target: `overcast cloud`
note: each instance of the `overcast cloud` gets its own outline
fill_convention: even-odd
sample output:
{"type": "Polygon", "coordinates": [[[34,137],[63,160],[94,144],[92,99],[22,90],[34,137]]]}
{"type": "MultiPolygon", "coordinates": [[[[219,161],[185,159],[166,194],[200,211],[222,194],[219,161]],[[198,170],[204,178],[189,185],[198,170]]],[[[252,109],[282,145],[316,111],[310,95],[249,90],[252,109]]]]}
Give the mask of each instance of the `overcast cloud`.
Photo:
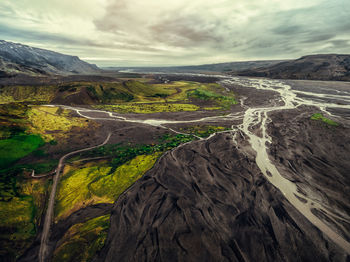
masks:
{"type": "Polygon", "coordinates": [[[321,53],[350,53],[350,0],[344,0],[248,0],[134,0],[1,0],[0,5],[0,39],[26,44],[78,56],[83,59],[101,66],[138,66],[183,65],[250,60],[296,58],[303,55],[321,53]]]}

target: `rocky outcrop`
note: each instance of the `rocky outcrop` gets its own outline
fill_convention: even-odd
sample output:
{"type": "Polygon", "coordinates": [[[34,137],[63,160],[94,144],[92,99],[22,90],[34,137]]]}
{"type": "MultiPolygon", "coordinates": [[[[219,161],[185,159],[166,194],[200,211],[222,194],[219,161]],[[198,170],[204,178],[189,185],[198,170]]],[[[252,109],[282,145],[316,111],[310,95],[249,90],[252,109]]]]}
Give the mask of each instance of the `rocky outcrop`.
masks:
{"type": "Polygon", "coordinates": [[[25,45],[0,40],[0,71],[4,72],[11,75],[18,74],[40,75],[41,74],[59,74],[57,75],[66,74],[89,74],[99,72],[99,68],[95,65],[90,64],[81,60],[76,56],[70,56],[47,50],[32,47],[25,45]]]}

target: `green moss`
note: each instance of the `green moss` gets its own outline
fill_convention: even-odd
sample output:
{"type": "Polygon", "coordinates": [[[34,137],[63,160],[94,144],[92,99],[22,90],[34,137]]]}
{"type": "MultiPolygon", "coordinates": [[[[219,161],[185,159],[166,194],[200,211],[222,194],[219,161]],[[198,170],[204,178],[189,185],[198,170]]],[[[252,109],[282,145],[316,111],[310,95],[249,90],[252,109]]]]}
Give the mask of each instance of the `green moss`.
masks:
{"type": "Polygon", "coordinates": [[[40,136],[36,135],[31,135],[21,134],[13,137],[9,139],[0,140],[0,169],[5,168],[12,164],[14,162],[20,159],[29,154],[44,144],[43,140],[40,136]]]}
{"type": "Polygon", "coordinates": [[[228,128],[221,126],[203,125],[194,125],[196,126],[192,126],[181,128],[180,129],[181,131],[186,133],[193,134],[200,137],[207,137],[214,133],[219,132],[230,130],[230,128],[228,128]]]}
{"type": "Polygon", "coordinates": [[[94,106],[94,108],[120,113],[142,113],[142,114],[162,112],[169,112],[190,111],[195,111],[201,108],[198,107],[198,106],[190,104],[181,104],[159,103],[148,104],[138,103],[132,103],[134,104],[130,104],[108,105],[100,105],[94,106]]]}
{"type": "Polygon", "coordinates": [[[321,121],[327,124],[328,125],[332,126],[336,126],[340,125],[336,122],[323,116],[321,113],[316,113],[311,116],[311,120],[316,120],[321,121]]]}
{"type": "Polygon", "coordinates": [[[152,167],[159,156],[159,153],[155,153],[150,155],[140,155],[125,163],[113,170],[111,166],[98,166],[86,167],[74,170],[74,169],[63,177],[60,182],[59,188],[56,200],[55,211],[56,217],[59,219],[67,216],[74,211],[88,205],[99,203],[113,203],[120,194],[152,167]]]}
{"type": "Polygon", "coordinates": [[[28,119],[31,125],[29,129],[32,133],[40,134],[46,141],[50,141],[59,138],[66,138],[69,131],[74,127],[86,127],[88,124],[85,119],[78,117],[72,117],[68,115],[69,110],[61,110],[57,107],[35,106],[28,113],[28,119]]]}
{"type": "Polygon", "coordinates": [[[227,95],[222,95],[210,90],[205,90],[200,88],[198,89],[192,90],[188,92],[187,93],[188,97],[190,98],[194,98],[202,100],[210,101],[214,102],[218,105],[225,109],[225,108],[229,108],[232,105],[237,104],[237,102],[232,92],[227,95]]]}
{"type": "Polygon", "coordinates": [[[17,183],[17,190],[16,195],[11,197],[6,200],[0,200],[0,245],[3,249],[0,249],[0,261],[13,261],[26,250],[35,238],[37,225],[38,221],[42,214],[46,185],[45,181],[29,181],[21,181],[17,183]]]}
{"type": "Polygon", "coordinates": [[[27,117],[28,107],[25,105],[20,104],[16,103],[8,103],[10,104],[6,104],[0,105],[0,139],[6,139],[23,132],[25,131],[28,125],[27,117]]]}
{"type": "Polygon", "coordinates": [[[130,161],[119,167],[112,173],[105,176],[97,179],[89,185],[89,187],[92,193],[102,198],[104,197],[108,197],[114,202],[121,193],[122,193],[144,174],[148,170],[152,167],[157,159],[161,155],[158,153],[150,155],[141,155],[136,157],[130,161]]]}
{"type": "Polygon", "coordinates": [[[71,261],[75,261],[84,262],[91,261],[98,251],[102,248],[107,237],[107,231],[109,227],[109,222],[110,216],[108,215],[95,218],[89,220],[84,223],[80,223],[73,226],[69,229],[63,238],[62,244],[55,250],[54,255],[53,262],[59,262],[64,261],[66,262],[71,261]]]}
{"type": "Polygon", "coordinates": [[[57,88],[58,87],[52,86],[10,86],[1,88],[0,93],[0,103],[18,102],[45,103],[50,102],[54,98],[57,88]]]}
{"type": "Polygon", "coordinates": [[[158,152],[163,152],[171,149],[180,145],[180,144],[189,142],[196,139],[196,138],[190,135],[176,134],[178,135],[169,134],[165,134],[159,140],[159,144],[151,145],[135,145],[131,147],[129,146],[121,146],[120,144],[108,145],[103,146],[84,153],[81,157],[109,156],[113,158],[111,162],[113,169],[124,163],[132,159],[138,155],[151,154],[158,152]]]}

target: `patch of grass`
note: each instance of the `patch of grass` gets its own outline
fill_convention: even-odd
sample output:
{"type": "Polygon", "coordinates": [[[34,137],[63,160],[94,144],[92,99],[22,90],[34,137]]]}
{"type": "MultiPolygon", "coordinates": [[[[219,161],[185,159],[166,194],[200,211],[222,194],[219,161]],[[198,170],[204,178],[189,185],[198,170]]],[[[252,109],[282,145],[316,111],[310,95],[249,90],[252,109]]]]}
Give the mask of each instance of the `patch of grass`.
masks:
{"type": "Polygon", "coordinates": [[[14,162],[20,159],[29,154],[44,144],[43,139],[38,135],[32,135],[20,134],[4,140],[0,140],[0,169],[6,168],[14,162]]]}
{"type": "Polygon", "coordinates": [[[47,187],[47,182],[40,180],[30,180],[26,181],[21,181],[17,183],[17,192],[16,196],[12,197],[5,201],[0,199],[0,243],[1,247],[0,254],[0,260],[5,261],[13,261],[26,250],[35,238],[38,221],[42,214],[44,200],[47,187]]]}
{"type": "Polygon", "coordinates": [[[158,152],[150,155],[140,155],[125,163],[116,168],[114,172],[111,166],[97,166],[87,167],[75,170],[74,169],[63,177],[60,182],[58,193],[56,200],[56,218],[59,219],[66,217],[73,212],[85,206],[98,203],[113,203],[119,195],[123,192],[133,183],[152,167],[160,154],[158,152]]]}
{"type": "Polygon", "coordinates": [[[194,125],[196,126],[192,126],[181,128],[179,129],[183,132],[196,135],[196,136],[203,137],[203,138],[208,137],[212,134],[218,132],[227,131],[225,130],[230,130],[230,128],[228,128],[221,126],[203,125],[194,125]]]}
{"type": "Polygon", "coordinates": [[[145,145],[123,146],[119,144],[110,145],[106,145],[83,153],[83,157],[108,156],[112,158],[111,164],[113,168],[115,168],[139,155],[152,154],[158,152],[164,152],[180,145],[180,144],[189,142],[196,139],[196,138],[190,135],[176,134],[178,135],[166,134],[159,139],[159,144],[149,145],[145,145]]]}
{"type": "Polygon", "coordinates": [[[188,97],[190,98],[194,98],[207,101],[212,101],[224,109],[228,108],[232,105],[237,104],[237,102],[233,94],[229,93],[228,95],[222,95],[210,90],[205,90],[200,88],[198,89],[192,90],[187,92],[188,97]]]}
{"type": "Polygon", "coordinates": [[[34,169],[36,174],[44,174],[49,172],[53,170],[57,165],[58,161],[54,160],[50,160],[52,161],[41,163],[36,163],[21,165],[17,164],[9,167],[5,169],[0,170],[0,201],[11,201],[12,198],[17,198],[21,196],[21,191],[23,180],[23,175],[24,171],[30,174],[34,169]]]}
{"type": "Polygon", "coordinates": [[[109,198],[114,202],[121,193],[122,193],[144,174],[148,170],[153,167],[154,164],[158,158],[162,154],[158,153],[155,153],[151,155],[140,155],[136,157],[130,161],[118,167],[114,172],[99,179],[95,181],[90,184],[90,189],[96,196],[103,197],[107,196],[109,198]]]}
{"type": "Polygon", "coordinates": [[[323,116],[321,113],[316,113],[311,116],[311,120],[316,120],[321,121],[327,124],[327,125],[334,126],[339,126],[339,123],[336,122],[323,116]]]}
{"type": "Polygon", "coordinates": [[[58,138],[66,138],[67,134],[73,127],[77,127],[82,128],[87,126],[88,122],[81,118],[69,116],[67,110],[62,110],[57,107],[51,107],[40,106],[36,107],[33,107],[28,114],[28,118],[31,124],[30,131],[34,133],[40,134],[47,141],[55,140],[58,138]]]}
{"type": "Polygon", "coordinates": [[[100,105],[94,106],[94,108],[120,113],[141,113],[143,114],[161,112],[169,112],[190,111],[195,111],[201,108],[198,107],[198,106],[190,104],[181,104],[159,103],[148,104],[138,103],[132,103],[134,104],[130,104],[108,105],[100,105]]]}
{"type": "Polygon", "coordinates": [[[77,261],[84,262],[91,261],[98,251],[102,248],[107,237],[107,231],[109,227],[109,223],[110,215],[106,215],[100,217],[94,218],[87,221],[85,223],[81,223],[74,225],[67,231],[62,240],[62,244],[57,248],[54,253],[53,262],[70,261],[77,261]]]}

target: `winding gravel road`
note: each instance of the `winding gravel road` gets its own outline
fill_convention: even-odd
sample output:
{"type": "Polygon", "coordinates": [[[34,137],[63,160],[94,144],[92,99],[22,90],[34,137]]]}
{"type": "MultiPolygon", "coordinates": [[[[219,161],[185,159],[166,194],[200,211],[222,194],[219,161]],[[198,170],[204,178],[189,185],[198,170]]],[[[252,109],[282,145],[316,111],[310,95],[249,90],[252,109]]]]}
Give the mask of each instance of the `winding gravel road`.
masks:
{"type": "Polygon", "coordinates": [[[52,188],[50,195],[49,202],[46,213],[44,223],[41,239],[39,254],[39,262],[43,262],[47,261],[48,253],[48,244],[50,233],[50,229],[52,222],[53,218],[54,210],[55,197],[60,176],[61,171],[64,165],[64,161],[69,157],[75,154],[81,153],[82,152],[91,150],[105,145],[109,140],[112,134],[110,132],[107,137],[103,143],[99,145],[74,151],[69,153],[65,155],[60,158],[58,166],[56,170],[56,174],[54,177],[52,188]]]}

